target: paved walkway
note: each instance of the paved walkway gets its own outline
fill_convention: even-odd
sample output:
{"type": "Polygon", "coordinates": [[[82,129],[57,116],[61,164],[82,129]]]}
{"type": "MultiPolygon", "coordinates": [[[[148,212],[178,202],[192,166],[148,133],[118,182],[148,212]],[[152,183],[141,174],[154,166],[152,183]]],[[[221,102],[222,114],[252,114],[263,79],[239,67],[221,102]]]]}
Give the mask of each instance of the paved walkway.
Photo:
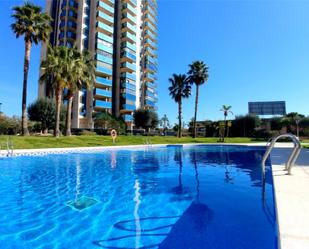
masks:
{"type": "Polygon", "coordinates": [[[303,149],[296,163],[298,165],[292,168],[292,175],[286,175],[286,171],[284,171],[284,165],[292,149],[282,148],[275,148],[271,156],[272,161],[275,190],[277,209],[281,245],[281,249],[309,249],[309,150],[305,150],[303,149]]]}

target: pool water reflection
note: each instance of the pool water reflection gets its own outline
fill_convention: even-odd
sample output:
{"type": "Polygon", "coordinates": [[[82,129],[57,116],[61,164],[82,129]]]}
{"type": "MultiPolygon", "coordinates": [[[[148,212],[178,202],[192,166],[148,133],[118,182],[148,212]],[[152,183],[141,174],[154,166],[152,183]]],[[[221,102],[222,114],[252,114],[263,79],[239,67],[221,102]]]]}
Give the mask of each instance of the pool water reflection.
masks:
{"type": "Polygon", "coordinates": [[[0,227],[0,248],[174,248],[181,249],[224,248],[278,249],[277,228],[270,161],[267,166],[265,188],[262,183],[261,161],[265,148],[241,146],[202,146],[180,146],[154,147],[150,149],[121,149],[98,152],[9,158],[1,160],[0,183],[0,224],[5,224],[0,227]],[[95,204],[82,210],[75,210],[67,206],[68,201],[81,201],[85,196],[99,201],[95,204]]]}

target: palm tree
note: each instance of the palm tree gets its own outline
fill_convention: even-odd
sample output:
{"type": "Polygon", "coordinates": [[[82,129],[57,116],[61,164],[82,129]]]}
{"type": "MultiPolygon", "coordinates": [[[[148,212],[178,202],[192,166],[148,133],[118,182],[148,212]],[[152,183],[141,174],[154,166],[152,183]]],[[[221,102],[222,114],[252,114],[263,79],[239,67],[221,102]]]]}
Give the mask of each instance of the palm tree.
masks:
{"type": "Polygon", "coordinates": [[[227,117],[229,113],[233,114],[233,112],[231,110],[232,106],[228,105],[223,105],[221,109],[219,110],[223,112],[224,116],[224,129],[222,141],[224,141],[225,133],[226,129],[227,131],[229,130],[229,126],[227,122],[226,121],[227,117]]]}
{"type": "Polygon", "coordinates": [[[68,92],[66,97],[68,101],[67,106],[66,131],[66,136],[71,136],[71,122],[72,108],[73,98],[77,91],[81,90],[84,87],[88,89],[92,86],[95,79],[95,62],[92,55],[87,51],[81,53],[75,48],[69,50],[70,51],[68,60],[69,64],[69,69],[67,73],[68,81],[67,88],[68,92]]]}
{"type": "Polygon", "coordinates": [[[171,86],[168,88],[170,93],[169,93],[178,105],[178,137],[180,138],[182,135],[182,99],[184,98],[188,98],[191,94],[191,87],[189,83],[188,79],[186,75],[182,74],[176,75],[178,74],[173,74],[173,77],[169,79],[171,86]]]}
{"type": "Polygon", "coordinates": [[[41,63],[41,69],[42,73],[40,79],[40,83],[46,82],[50,88],[54,90],[56,101],[56,118],[54,133],[55,138],[60,136],[60,132],[59,128],[60,124],[60,114],[62,99],[62,95],[63,91],[68,85],[67,68],[69,64],[68,62],[69,52],[69,48],[64,47],[60,46],[55,48],[49,47],[46,59],[41,63]]]}
{"type": "Polygon", "coordinates": [[[208,71],[208,66],[202,61],[194,61],[193,63],[189,65],[189,69],[190,68],[188,72],[189,78],[190,83],[196,85],[196,89],[195,108],[193,124],[193,136],[195,139],[196,135],[196,122],[198,105],[199,91],[199,86],[203,84],[208,81],[209,76],[208,71]]]}
{"type": "Polygon", "coordinates": [[[12,18],[14,18],[14,23],[10,26],[17,38],[24,36],[25,45],[24,66],[22,99],[22,135],[29,135],[27,124],[27,115],[26,111],[27,99],[27,87],[28,75],[30,59],[30,54],[32,43],[37,44],[42,41],[45,42],[48,38],[51,27],[50,28],[51,17],[45,13],[42,13],[42,8],[26,1],[23,6],[17,6],[13,7],[13,11],[12,18]]]}
{"type": "Polygon", "coordinates": [[[232,106],[228,105],[223,105],[221,109],[219,110],[223,112],[224,116],[224,122],[226,122],[226,119],[229,113],[233,114],[233,112],[231,110],[232,106]]]}

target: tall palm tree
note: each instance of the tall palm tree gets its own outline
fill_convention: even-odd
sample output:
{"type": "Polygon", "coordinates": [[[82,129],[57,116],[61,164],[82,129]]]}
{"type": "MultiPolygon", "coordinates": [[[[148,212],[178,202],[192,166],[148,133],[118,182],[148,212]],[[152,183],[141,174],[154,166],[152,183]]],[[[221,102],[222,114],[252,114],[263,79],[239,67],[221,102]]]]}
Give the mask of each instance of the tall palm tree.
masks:
{"type": "Polygon", "coordinates": [[[54,90],[55,97],[56,101],[56,119],[54,133],[55,138],[60,136],[60,128],[59,130],[60,122],[60,114],[62,99],[62,95],[64,88],[68,87],[69,78],[67,73],[69,65],[68,60],[70,49],[65,47],[60,46],[55,48],[49,47],[46,59],[41,63],[41,69],[42,73],[40,79],[41,83],[45,82],[50,88],[54,90]]]}
{"type": "Polygon", "coordinates": [[[190,83],[196,85],[196,89],[195,108],[193,124],[193,136],[195,139],[196,135],[196,122],[198,106],[199,90],[200,85],[201,85],[208,81],[209,76],[208,71],[208,66],[202,61],[194,61],[193,63],[189,65],[189,69],[190,68],[188,72],[189,78],[190,83]]]}
{"type": "Polygon", "coordinates": [[[186,75],[182,74],[176,75],[178,74],[173,74],[173,77],[169,79],[171,85],[169,88],[168,87],[170,96],[174,99],[177,104],[178,102],[178,137],[180,138],[182,135],[182,99],[184,98],[188,98],[191,94],[191,87],[189,83],[188,79],[186,75]]]}
{"type": "Polygon", "coordinates": [[[67,107],[66,130],[66,136],[71,136],[71,120],[72,108],[73,98],[77,91],[81,90],[84,87],[88,89],[92,86],[95,80],[95,61],[92,55],[87,51],[81,53],[75,48],[70,50],[71,54],[69,60],[68,82],[67,89],[68,87],[67,101],[68,99],[67,107]]]}
{"type": "Polygon", "coordinates": [[[29,135],[27,124],[27,115],[26,111],[27,99],[27,87],[28,75],[30,59],[30,55],[32,44],[37,44],[42,41],[45,42],[48,38],[51,27],[50,28],[51,17],[45,13],[42,12],[42,8],[26,1],[23,6],[17,6],[13,7],[13,12],[12,17],[15,23],[11,24],[11,28],[15,34],[17,38],[24,36],[25,45],[24,66],[22,99],[22,135],[29,135]]]}

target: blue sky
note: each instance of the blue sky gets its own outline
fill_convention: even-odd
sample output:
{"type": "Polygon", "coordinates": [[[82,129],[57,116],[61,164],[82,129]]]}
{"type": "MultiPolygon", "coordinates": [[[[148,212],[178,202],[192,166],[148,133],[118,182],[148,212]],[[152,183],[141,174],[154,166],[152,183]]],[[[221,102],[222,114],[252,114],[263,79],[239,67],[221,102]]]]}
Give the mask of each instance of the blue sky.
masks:
{"type": "MultiPolygon", "coordinates": [[[[309,115],[308,95],[309,91],[309,1],[266,1],[261,0],[247,1],[159,0],[158,47],[159,62],[158,83],[159,101],[158,105],[159,115],[167,114],[171,121],[175,123],[177,116],[177,105],[170,98],[168,94],[168,78],[174,73],[186,73],[191,62],[198,59],[206,62],[210,69],[210,77],[208,83],[201,87],[198,120],[213,119],[219,119],[223,116],[219,109],[224,104],[232,105],[234,114],[247,114],[247,101],[257,101],[286,100],[287,112],[296,111],[309,115]]],[[[0,15],[1,24],[0,53],[2,57],[0,61],[0,100],[3,104],[1,110],[9,115],[20,114],[21,104],[21,93],[24,47],[22,39],[16,40],[9,27],[10,23],[11,6],[23,1],[1,0],[0,5],[1,10],[0,15]]],[[[36,98],[40,48],[36,46],[32,48],[29,78],[28,104],[36,98]]],[[[187,122],[193,115],[195,91],[191,98],[184,101],[184,118],[187,122]]],[[[45,0],[33,1],[44,6],[45,0]]]]}

